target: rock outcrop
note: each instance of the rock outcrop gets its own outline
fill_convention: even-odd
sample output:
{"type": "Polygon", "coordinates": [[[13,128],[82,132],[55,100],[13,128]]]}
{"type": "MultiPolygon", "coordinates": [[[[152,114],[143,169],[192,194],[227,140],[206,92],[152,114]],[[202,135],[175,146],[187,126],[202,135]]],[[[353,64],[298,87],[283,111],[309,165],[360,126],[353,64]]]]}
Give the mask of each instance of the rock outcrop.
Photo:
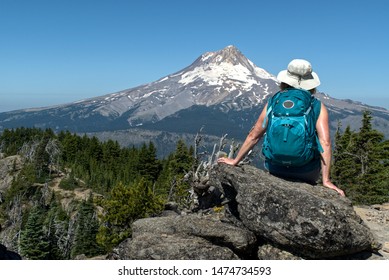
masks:
{"type": "MultiPolygon", "coordinates": [[[[350,258],[350,255],[362,252],[372,252],[380,248],[370,230],[356,213],[350,201],[327,188],[283,180],[251,166],[236,167],[225,165],[217,165],[211,169],[208,185],[218,190],[217,194],[222,193],[225,204],[223,214],[212,211],[207,215],[198,213],[143,219],[136,221],[132,226],[134,235],[120,244],[112,258],[125,259],[313,259],[350,258]]],[[[205,201],[213,201],[205,197],[205,201]]]]}
{"type": "Polygon", "coordinates": [[[208,215],[204,216],[192,215],[177,215],[157,218],[148,218],[139,220],[133,223],[132,227],[133,231],[132,239],[127,241],[121,245],[122,249],[118,254],[120,259],[239,259],[243,256],[249,257],[254,253],[253,249],[257,241],[255,235],[246,229],[237,227],[229,223],[223,223],[217,215],[208,215]]]}
{"type": "Polygon", "coordinates": [[[4,191],[10,186],[12,181],[19,172],[21,170],[23,162],[21,157],[17,155],[14,156],[4,157],[1,153],[0,158],[0,192],[4,191]]]}

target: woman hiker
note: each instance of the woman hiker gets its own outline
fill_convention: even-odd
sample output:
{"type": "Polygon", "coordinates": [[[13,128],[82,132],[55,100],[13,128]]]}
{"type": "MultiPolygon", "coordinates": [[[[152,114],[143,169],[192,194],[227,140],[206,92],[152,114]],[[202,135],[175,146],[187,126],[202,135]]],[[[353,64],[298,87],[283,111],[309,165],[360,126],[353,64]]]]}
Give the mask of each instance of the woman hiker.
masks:
{"type": "MultiPolygon", "coordinates": [[[[272,174],[276,176],[298,180],[313,184],[318,180],[321,172],[323,185],[338,192],[341,196],[345,196],[344,191],[340,189],[331,182],[330,177],[330,170],[332,153],[329,126],[328,111],[322,102],[313,96],[320,83],[318,75],[312,71],[311,65],[308,61],[301,59],[294,59],[289,64],[287,70],[283,70],[278,74],[277,78],[280,83],[280,91],[271,98],[265,106],[256,123],[246,138],[236,157],[234,158],[219,158],[217,163],[223,163],[236,166],[267,132],[266,138],[270,138],[271,135],[276,135],[277,128],[271,128],[271,133],[269,133],[269,123],[272,119],[272,111],[293,109],[293,107],[301,107],[308,106],[309,109],[304,114],[311,116],[314,121],[313,126],[313,131],[317,144],[313,143],[314,148],[311,156],[308,157],[309,162],[303,163],[299,162],[294,165],[288,160],[277,160],[276,156],[271,156],[272,148],[268,144],[271,140],[265,138],[263,150],[265,157],[265,168],[272,174]],[[305,100],[311,100],[309,104],[301,105],[303,98],[297,97],[296,101],[290,96],[299,94],[305,96],[305,100]]],[[[284,117],[282,121],[291,123],[282,124],[283,127],[279,131],[286,131],[278,134],[282,134],[285,139],[291,135],[289,128],[298,126],[289,120],[285,121],[284,117]]],[[[299,142],[302,137],[293,140],[294,143],[299,142]]],[[[276,144],[273,149],[277,149],[280,145],[276,144]]],[[[276,126],[276,120],[272,125],[276,126]]],[[[303,158],[298,156],[298,159],[303,158]]]]}

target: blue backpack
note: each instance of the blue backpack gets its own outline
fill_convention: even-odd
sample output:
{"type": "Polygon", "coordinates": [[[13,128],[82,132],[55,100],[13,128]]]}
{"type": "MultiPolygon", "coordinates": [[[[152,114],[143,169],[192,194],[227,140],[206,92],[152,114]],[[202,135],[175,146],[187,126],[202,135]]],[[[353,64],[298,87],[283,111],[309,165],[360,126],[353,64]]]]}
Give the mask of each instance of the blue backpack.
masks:
{"type": "Polygon", "coordinates": [[[278,165],[290,167],[297,167],[302,166],[310,162],[318,153],[317,151],[324,152],[318,139],[316,132],[316,123],[313,108],[313,103],[315,99],[309,91],[297,89],[288,89],[276,93],[270,100],[268,104],[266,117],[262,126],[266,126],[266,122],[268,119],[267,130],[264,139],[262,152],[268,162],[274,165],[278,165]]]}

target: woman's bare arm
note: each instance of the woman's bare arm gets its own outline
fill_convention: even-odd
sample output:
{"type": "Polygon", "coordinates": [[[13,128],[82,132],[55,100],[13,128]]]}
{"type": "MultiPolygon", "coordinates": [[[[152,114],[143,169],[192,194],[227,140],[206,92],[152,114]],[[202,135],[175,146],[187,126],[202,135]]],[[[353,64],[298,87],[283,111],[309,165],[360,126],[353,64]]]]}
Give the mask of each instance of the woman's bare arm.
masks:
{"type": "Polygon", "coordinates": [[[340,195],[345,196],[344,192],[332,183],[330,179],[331,158],[332,156],[331,143],[329,127],[328,112],[326,108],[322,102],[320,114],[316,124],[316,128],[321,146],[322,146],[324,151],[321,155],[321,164],[322,174],[323,186],[333,189],[339,193],[340,195]]]}
{"type": "Polygon", "coordinates": [[[263,128],[263,123],[265,119],[267,111],[267,106],[266,104],[260,115],[256,123],[252,129],[249,133],[245,140],[236,157],[232,159],[228,158],[219,158],[218,161],[220,163],[224,163],[232,165],[237,165],[244,157],[258,142],[264,134],[266,130],[267,122],[263,128]]]}

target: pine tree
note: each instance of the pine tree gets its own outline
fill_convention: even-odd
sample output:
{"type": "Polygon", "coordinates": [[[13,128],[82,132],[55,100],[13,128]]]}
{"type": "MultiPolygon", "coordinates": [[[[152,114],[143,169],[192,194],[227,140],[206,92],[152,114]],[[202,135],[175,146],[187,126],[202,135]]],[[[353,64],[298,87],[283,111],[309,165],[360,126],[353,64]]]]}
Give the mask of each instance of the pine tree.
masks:
{"type": "Polygon", "coordinates": [[[383,134],[372,128],[372,119],[371,112],[365,111],[363,114],[362,125],[355,142],[355,156],[357,159],[357,165],[360,169],[357,177],[358,183],[356,188],[358,195],[354,198],[359,202],[365,204],[377,202],[377,198],[383,194],[378,191],[376,183],[378,183],[375,179],[377,175],[382,171],[382,165],[380,161],[381,157],[381,146],[380,144],[384,138],[383,134]]]}
{"type": "Polygon", "coordinates": [[[44,222],[44,226],[48,242],[49,242],[49,248],[50,254],[49,258],[52,260],[61,260],[70,258],[70,251],[69,246],[70,242],[68,232],[69,217],[58,202],[53,192],[46,217],[44,222]]]}
{"type": "Polygon", "coordinates": [[[335,136],[334,159],[334,163],[332,166],[332,177],[335,183],[340,187],[346,191],[352,191],[349,186],[353,186],[359,173],[356,167],[357,163],[355,155],[355,140],[356,134],[350,130],[350,126],[347,126],[342,136],[340,132],[340,123],[335,136]]]}
{"type": "Polygon", "coordinates": [[[157,158],[156,148],[152,142],[149,142],[149,145],[143,144],[140,150],[139,156],[138,169],[141,176],[148,180],[154,183],[157,179],[161,170],[161,164],[157,158]]]}
{"type": "Polygon", "coordinates": [[[28,217],[26,224],[21,233],[20,244],[21,252],[23,256],[29,259],[34,260],[45,260],[50,259],[50,246],[43,228],[44,222],[44,211],[39,206],[35,206],[31,211],[28,217]]]}
{"type": "Polygon", "coordinates": [[[164,163],[163,170],[157,184],[159,193],[163,193],[167,196],[167,200],[174,201],[178,203],[182,207],[187,207],[188,201],[190,187],[189,183],[185,180],[185,176],[192,171],[194,164],[194,157],[192,148],[188,149],[183,140],[179,140],[176,145],[176,149],[168,158],[164,163]]]}
{"type": "Polygon", "coordinates": [[[99,226],[94,207],[92,200],[92,196],[86,201],[82,201],[79,207],[77,215],[76,227],[74,244],[72,249],[71,256],[73,258],[78,255],[84,254],[88,257],[91,257],[100,254],[102,251],[101,247],[97,244],[96,235],[98,231],[99,226]]]}
{"type": "Polygon", "coordinates": [[[173,158],[170,162],[170,166],[171,170],[174,174],[185,174],[189,172],[192,169],[193,165],[194,158],[193,157],[193,151],[186,146],[185,142],[181,139],[177,142],[177,143],[175,151],[173,154],[173,158]]]}

